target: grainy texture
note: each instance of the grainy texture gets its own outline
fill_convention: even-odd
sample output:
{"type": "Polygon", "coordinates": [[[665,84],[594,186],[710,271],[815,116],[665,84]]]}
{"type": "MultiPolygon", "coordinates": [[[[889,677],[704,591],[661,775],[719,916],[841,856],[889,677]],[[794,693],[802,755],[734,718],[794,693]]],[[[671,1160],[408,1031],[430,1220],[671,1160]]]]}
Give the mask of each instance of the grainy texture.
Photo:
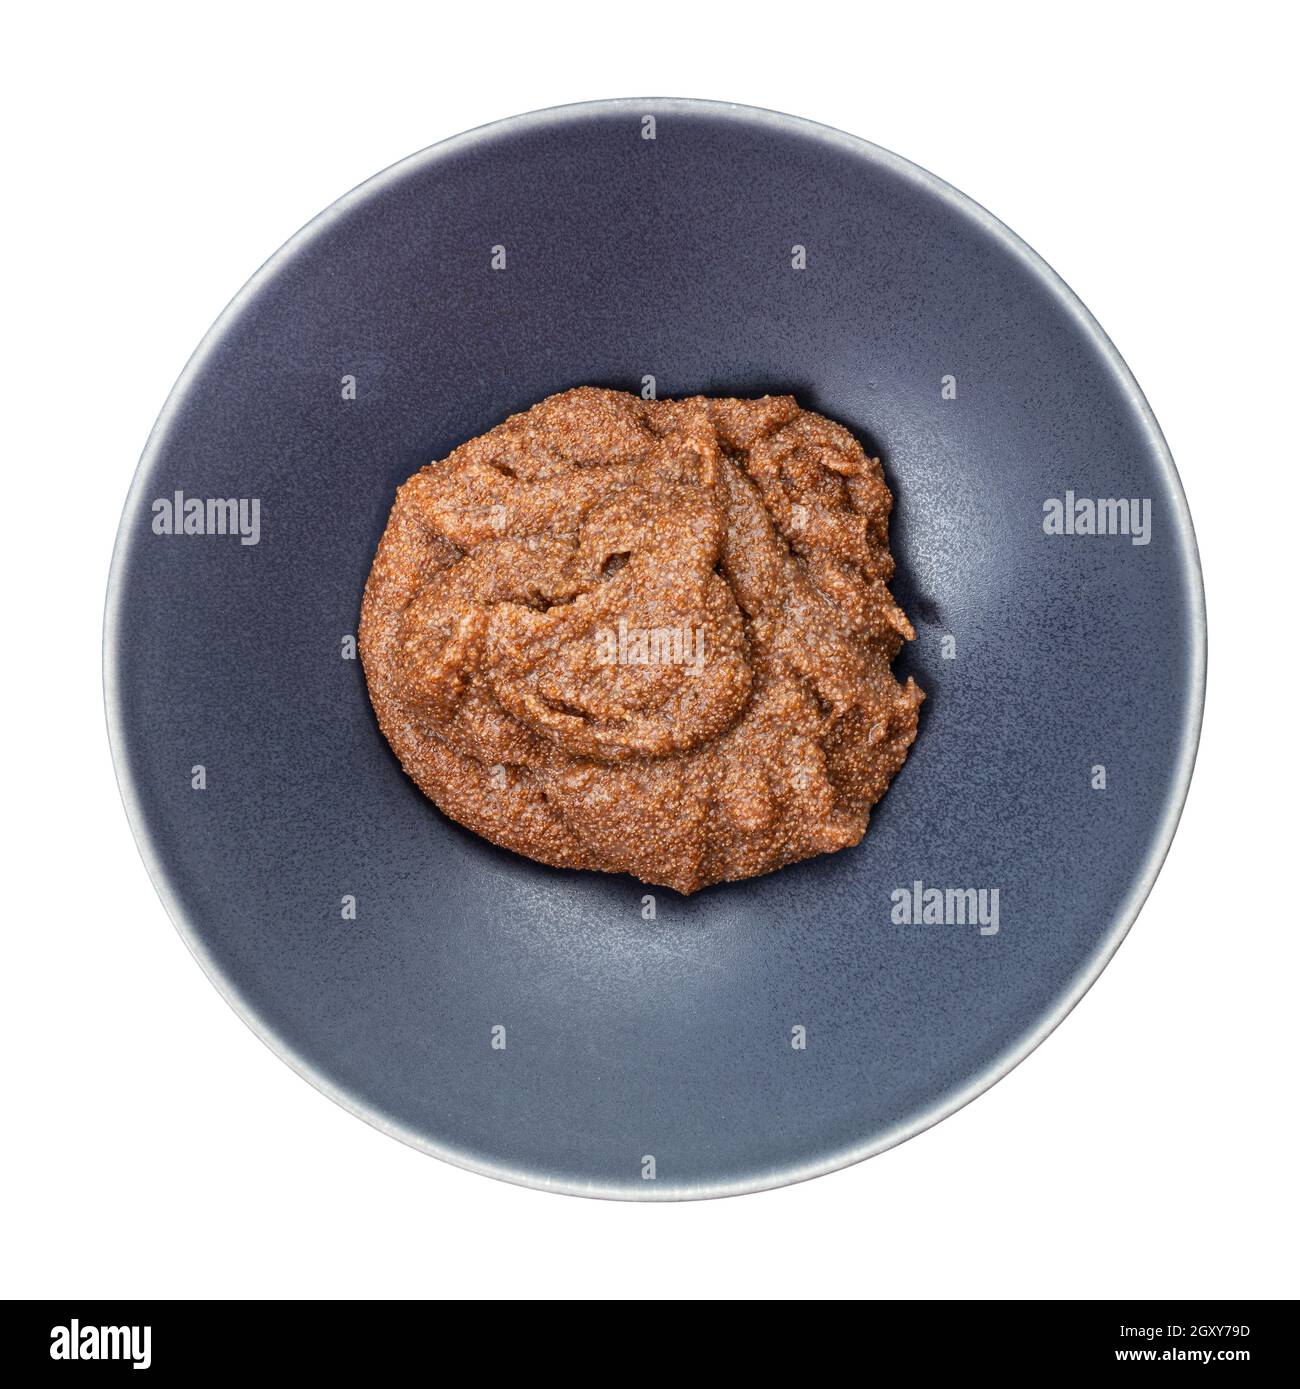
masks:
{"type": "Polygon", "coordinates": [[[627,873],[687,894],[711,883],[755,876],[804,858],[856,844],[916,736],[921,690],[895,681],[889,665],[913,628],[886,588],[894,567],[887,540],[892,499],[879,465],[846,429],[781,397],[648,402],[621,392],[580,387],[551,397],[419,471],[400,488],[366,586],[360,624],[360,652],[379,725],[411,778],[449,816],[498,844],[549,864],[627,873]]]}

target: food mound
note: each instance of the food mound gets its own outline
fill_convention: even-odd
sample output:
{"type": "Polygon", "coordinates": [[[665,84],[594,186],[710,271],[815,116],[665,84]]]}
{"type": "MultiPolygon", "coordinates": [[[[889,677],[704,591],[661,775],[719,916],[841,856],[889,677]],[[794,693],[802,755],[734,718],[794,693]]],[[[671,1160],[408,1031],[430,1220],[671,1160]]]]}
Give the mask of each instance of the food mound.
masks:
{"type": "Polygon", "coordinates": [[[550,865],[618,872],[686,893],[855,845],[916,736],[921,690],[894,680],[890,663],[914,630],[886,587],[894,568],[887,540],[892,499],[879,465],[844,427],[799,407],[792,397],[650,401],[612,390],[581,388],[554,395],[423,468],[400,488],[366,585],[360,623],[360,652],[378,724],[410,777],[448,816],[497,844],[550,865]]]}

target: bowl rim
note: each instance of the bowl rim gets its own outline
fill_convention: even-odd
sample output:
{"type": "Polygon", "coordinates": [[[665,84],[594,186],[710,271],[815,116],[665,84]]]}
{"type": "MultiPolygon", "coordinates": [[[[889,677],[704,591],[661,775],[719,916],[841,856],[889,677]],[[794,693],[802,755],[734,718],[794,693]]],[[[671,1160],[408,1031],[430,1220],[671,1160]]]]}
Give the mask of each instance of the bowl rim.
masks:
{"type": "Polygon", "coordinates": [[[922,167],[862,138],[806,118],[739,103],[687,97],[611,98],[565,104],[502,118],[442,140],[393,163],[341,196],[288,239],[250,278],[225,307],[187,361],[147,439],[122,510],[108,576],[102,642],[105,713],[115,778],[140,855],[175,929],[220,995],[257,1037],[301,1077],[347,1111],[407,1145],[461,1168],[522,1187],[611,1200],[680,1201],[736,1196],[795,1184],[852,1166],[912,1138],[958,1111],[998,1082],[1043,1043],[1087,993],[1123,941],[1151,891],[1176,833],[1194,770],[1205,700],[1208,637],[1202,572],[1192,518],[1174,460],[1153,413],[1129,367],[1094,317],[1061,277],[1033,249],[977,202],[922,167]],[[130,525],[183,401],[222,339],[278,271],[352,209],[416,169],[430,167],[498,138],[615,114],[691,114],[730,118],[752,127],[801,136],[883,168],[934,197],[971,222],[1036,277],[1089,340],[1140,421],[1157,467],[1163,473],[1172,501],[1184,599],[1189,605],[1193,689],[1186,706],[1173,780],[1149,852],[1105,934],[1048,1013],[966,1085],[915,1116],[870,1139],[793,1165],[776,1166],[730,1179],[675,1185],[587,1182],[555,1177],[520,1166],[490,1162],[402,1125],[307,1062],[228,980],[170,888],[163,862],[148,833],[143,800],[130,772],[118,661],[124,634],[120,617],[136,538],[130,525]]]}

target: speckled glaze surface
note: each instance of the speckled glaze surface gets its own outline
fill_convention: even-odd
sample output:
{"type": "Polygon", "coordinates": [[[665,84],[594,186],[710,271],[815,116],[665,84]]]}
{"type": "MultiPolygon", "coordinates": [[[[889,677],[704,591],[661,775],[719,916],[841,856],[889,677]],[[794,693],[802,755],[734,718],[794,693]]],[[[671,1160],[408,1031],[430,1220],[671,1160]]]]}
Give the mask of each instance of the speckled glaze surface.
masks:
{"type": "Polygon", "coordinates": [[[562,108],[505,121],[421,152],[350,193],[290,241],[237,296],[189,364],[152,434],[127,503],[110,580],[105,642],[107,712],[119,781],[146,863],[180,932],[234,1008],[298,1072],[360,1116],[432,1154],[494,1176],[569,1193],[650,1200],[735,1194],[811,1177],[878,1152],[943,1117],[998,1079],[1053,1028],[1098,974],[1135,917],[1168,847],[1191,773],[1204,687],[1204,608],[1191,523],[1172,462],[1137,386],[1098,327],[1055,275],[992,217],[931,175],[860,140],[786,116],[712,103],[645,99],[562,108]],[[782,393],[849,426],[882,461],[895,496],[893,590],[919,632],[895,666],[927,690],[917,743],[859,847],[685,899],[626,878],[549,869],[493,847],[442,817],[407,779],[378,731],[349,643],[367,570],[398,484],[423,464],[549,394],[580,383],[639,390],[650,375],[660,396],[782,393]],[[166,534],[158,519],[187,498],[257,501],[257,534],[166,534]],[[1074,515],[1081,499],[1102,501],[1112,534],[1049,534],[1053,499],[1074,515]],[[908,919],[939,888],[938,920],[908,919]],[[1130,534],[1119,527],[1116,499],[1132,500],[1130,534]]]}

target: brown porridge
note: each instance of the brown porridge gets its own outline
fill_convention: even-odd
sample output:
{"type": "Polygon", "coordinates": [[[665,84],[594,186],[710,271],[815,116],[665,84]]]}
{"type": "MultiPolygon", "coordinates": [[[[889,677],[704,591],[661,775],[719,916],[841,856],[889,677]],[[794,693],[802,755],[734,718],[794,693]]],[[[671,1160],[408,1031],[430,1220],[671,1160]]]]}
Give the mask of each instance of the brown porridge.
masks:
{"type": "Polygon", "coordinates": [[[845,428],[782,397],[653,401],[610,390],[579,388],[550,397],[420,470],[400,488],[366,585],[358,643],[378,723],[410,777],[446,814],[493,842],[548,864],[629,874],[686,893],[856,844],[916,736],[921,689],[895,680],[890,663],[914,630],[886,587],[895,569],[887,540],[892,499],[879,465],[845,428]]]}

